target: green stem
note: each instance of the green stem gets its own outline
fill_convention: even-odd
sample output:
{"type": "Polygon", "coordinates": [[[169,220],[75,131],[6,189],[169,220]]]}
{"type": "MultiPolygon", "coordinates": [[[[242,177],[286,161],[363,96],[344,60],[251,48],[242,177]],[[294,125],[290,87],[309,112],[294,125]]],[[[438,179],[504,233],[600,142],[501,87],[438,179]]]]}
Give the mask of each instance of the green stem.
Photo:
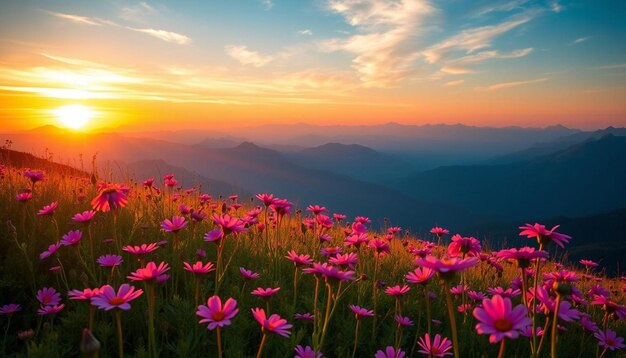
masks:
{"type": "Polygon", "coordinates": [[[428,291],[426,285],[423,286],[425,299],[426,306],[427,324],[427,328],[429,336],[430,336],[431,332],[431,327],[432,321],[431,317],[430,304],[430,299],[428,295],[428,291]]]}
{"type": "Polygon", "coordinates": [[[328,291],[327,295],[328,295],[327,299],[325,316],[324,318],[324,322],[321,334],[321,337],[319,346],[316,351],[321,349],[323,345],[324,340],[328,324],[330,314],[331,310],[332,298],[332,288],[330,284],[326,282],[326,284],[328,291]]]}
{"type": "MultiPolygon", "coordinates": [[[[533,357],[538,357],[537,341],[536,326],[536,311],[535,304],[537,292],[539,272],[541,261],[538,257],[536,260],[534,278],[534,283],[533,285],[534,289],[533,293],[533,297],[530,303],[530,307],[529,308],[532,313],[532,341],[531,352],[533,353],[533,357]]],[[[539,251],[543,250],[543,244],[539,244],[539,251]]]]}
{"type": "Polygon", "coordinates": [[[357,318],[356,320],[355,333],[353,350],[352,355],[351,357],[354,358],[356,354],[358,338],[359,324],[359,319],[357,318]]]}
{"type": "Polygon", "coordinates": [[[222,358],[222,349],[221,334],[221,330],[219,326],[217,328],[217,338],[218,354],[218,358],[222,358]]]}
{"type": "Polygon", "coordinates": [[[561,295],[557,293],[557,296],[554,313],[554,318],[552,323],[551,340],[551,358],[556,358],[557,356],[557,336],[558,316],[559,308],[561,300],[561,295]]]}
{"type": "Polygon", "coordinates": [[[123,337],[122,332],[121,317],[121,313],[117,308],[114,313],[115,315],[118,339],[118,356],[119,358],[123,358],[124,357],[123,346],[123,337]]]}
{"type": "Polygon", "coordinates": [[[459,350],[457,330],[455,312],[450,291],[450,286],[448,280],[445,283],[445,288],[446,298],[451,327],[453,343],[454,358],[459,358],[459,350]]]}
{"type": "Polygon", "coordinates": [[[293,283],[293,293],[294,291],[293,298],[293,304],[294,310],[296,309],[297,297],[297,288],[298,272],[298,268],[299,267],[295,266],[294,276],[293,283]]]}

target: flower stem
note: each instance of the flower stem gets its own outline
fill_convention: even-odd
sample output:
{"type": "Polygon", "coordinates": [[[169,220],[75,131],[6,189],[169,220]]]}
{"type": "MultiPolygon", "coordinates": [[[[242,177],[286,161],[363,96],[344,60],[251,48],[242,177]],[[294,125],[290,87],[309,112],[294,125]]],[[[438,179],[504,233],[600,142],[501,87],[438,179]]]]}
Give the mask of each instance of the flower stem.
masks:
{"type": "Polygon", "coordinates": [[[426,307],[427,323],[427,328],[429,336],[430,336],[431,332],[431,323],[432,325],[430,306],[430,299],[428,293],[427,287],[425,284],[423,287],[425,298],[426,307]]]}
{"type": "Polygon", "coordinates": [[[217,338],[218,354],[218,358],[222,358],[222,349],[221,334],[221,330],[219,326],[217,328],[217,338]]]}
{"type": "Polygon", "coordinates": [[[93,332],[93,328],[95,312],[96,307],[92,305],[90,305],[89,308],[89,331],[92,332],[93,332]]]}
{"type": "Polygon", "coordinates": [[[557,293],[557,298],[556,300],[554,314],[554,318],[552,323],[551,340],[551,358],[556,358],[557,356],[557,337],[558,315],[561,297],[561,295],[557,293]]]}
{"type": "Polygon", "coordinates": [[[505,348],[505,343],[506,339],[504,338],[502,338],[500,347],[498,355],[498,358],[504,358],[505,348]]]}
{"type": "Polygon", "coordinates": [[[257,353],[256,358],[260,358],[266,341],[267,336],[264,332],[262,339],[257,353]]]}
{"type": "Polygon", "coordinates": [[[356,322],[355,331],[354,343],[352,355],[351,357],[354,358],[356,354],[357,345],[358,339],[359,323],[359,319],[357,318],[356,322]]]}
{"type": "MultiPolygon", "coordinates": [[[[532,333],[533,331],[532,339],[532,343],[531,350],[533,357],[538,357],[537,341],[536,326],[536,311],[535,304],[537,292],[539,272],[541,261],[538,257],[536,260],[534,276],[534,282],[533,286],[534,288],[533,293],[533,297],[530,303],[529,307],[532,313],[532,333]]],[[[543,250],[543,244],[539,243],[539,251],[543,250]]]]}
{"type": "Polygon", "coordinates": [[[449,283],[446,280],[445,286],[446,298],[451,327],[453,343],[454,358],[459,358],[459,351],[457,331],[456,321],[454,307],[450,291],[449,283]]]}
{"type": "Polygon", "coordinates": [[[123,358],[124,357],[123,346],[123,339],[122,330],[121,319],[121,315],[120,311],[116,309],[114,314],[115,314],[116,323],[118,339],[118,354],[119,358],[123,358]]]}
{"type": "Polygon", "coordinates": [[[296,309],[297,297],[297,288],[298,272],[298,268],[299,267],[295,266],[294,276],[293,285],[293,293],[294,291],[293,298],[293,304],[294,310],[296,309]]]}

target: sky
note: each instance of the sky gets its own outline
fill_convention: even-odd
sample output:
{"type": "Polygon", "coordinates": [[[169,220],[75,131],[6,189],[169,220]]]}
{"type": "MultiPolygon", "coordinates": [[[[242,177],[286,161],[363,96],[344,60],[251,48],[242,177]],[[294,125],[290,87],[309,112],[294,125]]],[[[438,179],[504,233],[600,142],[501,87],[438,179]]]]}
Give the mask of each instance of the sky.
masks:
{"type": "Polygon", "coordinates": [[[208,1],[37,1],[24,0],[0,2],[0,128],[18,130],[49,124],[94,128],[161,129],[234,129],[244,126],[297,123],[367,125],[394,122],[410,124],[462,123],[467,125],[541,127],[557,124],[586,129],[626,125],[626,2],[617,0],[578,1],[546,0],[463,1],[459,0],[258,0],[208,1]]]}

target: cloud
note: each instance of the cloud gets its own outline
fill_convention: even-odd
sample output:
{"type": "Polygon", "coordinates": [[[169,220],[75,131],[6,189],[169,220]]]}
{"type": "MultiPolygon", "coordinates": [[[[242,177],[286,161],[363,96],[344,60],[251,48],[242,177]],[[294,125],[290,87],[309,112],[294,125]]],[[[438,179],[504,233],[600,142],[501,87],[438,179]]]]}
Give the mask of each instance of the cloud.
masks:
{"type": "Polygon", "coordinates": [[[529,13],[523,16],[510,19],[499,24],[479,27],[465,30],[436,44],[431,46],[421,53],[429,64],[436,63],[449,58],[456,52],[461,51],[470,54],[479,50],[490,47],[492,42],[495,38],[520,26],[530,21],[535,17],[529,13]]]}
{"type": "Polygon", "coordinates": [[[191,43],[193,41],[187,36],[179,33],[168,31],[148,28],[144,29],[128,27],[126,27],[127,29],[138,32],[144,33],[167,42],[169,42],[184,45],[191,43]]]}
{"type": "Polygon", "coordinates": [[[593,69],[603,70],[612,69],[619,69],[626,68],[626,63],[621,63],[619,64],[609,65],[593,67],[593,69]]]}
{"type": "Polygon", "coordinates": [[[300,30],[296,32],[300,35],[304,35],[309,36],[313,35],[313,31],[309,29],[302,29],[304,30],[300,30]]]}
{"type": "Polygon", "coordinates": [[[465,80],[457,80],[453,81],[450,81],[443,84],[443,86],[448,87],[454,87],[459,85],[465,82],[463,81],[465,80]]]}
{"type": "Polygon", "coordinates": [[[122,25],[112,21],[92,17],[88,17],[70,14],[50,12],[50,14],[62,19],[76,23],[86,25],[95,25],[97,26],[106,25],[119,28],[123,28],[129,30],[146,34],[167,42],[185,45],[192,42],[191,38],[183,34],[160,29],[146,28],[136,28],[122,25]]]}
{"type": "Polygon", "coordinates": [[[379,1],[375,0],[328,0],[327,5],[328,11],[342,15],[345,21],[356,29],[358,33],[346,39],[331,39],[320,43],[320,48],[324,51],[345,51],[355,55],[351,65],[359,74],[360,79],[367,87],[388,87],[412,75],[415,71],[413,63],[417,57],[416,40],[423,30],[425,17],[435,11],[428,1],[424,0],[379,1]]]}
{"type": "Polygon", "coordinates": [[[125,6],[120,9],[119,17],[125,20],[134,22],[143,23],[145,15],[158,13],[157,9],[145,2],[139,2],[138,4],[131,6],[125,6]]]}
{"type": "Polygon", "coordinates": [[[495,3],[483,8],[476,12],[477,17],[483,16],[493,12],[507,12],[519,9],[522,9],[522,5],[526,4],[530,0],[513,0],[511,1],[507,1],[503,2],[495,3]]]}
{"type": "Polygon", "coordinates": [[[477,87],[476,90],[489,91],[511,88],[529,84],[544,82],[550,79],[548,78],[538,78],[538,79],[519,81],[500,83],[492,85],[485,87],[477,87]]]}
{"type": "Polygon", "coordinates": [[[564,7],[560,4],[558,0],[553,0],[549,2],[550,10],[554,12],[555,13],[559,13],[564,10],[564,7]]]}
{"type": "Polygon", "coordinates": [[[261,5],[263,6],[265,10],[269,10],[273,8],[274,4],[272,0],[260,0],[261,5]]]}
{"type": "Polygon", "coordinates": [[[586,41],[592,37],[590,36],[586,36],[584,37],[580,37],[574,40],[571,44],[572,45],[580,44],[581,43],[586,41]]]}
{"type": "Polygon", "coordinates": [[[474,71],[467,66],[475,65],[488,60],[497,59],[510,59],[523,57],[533,52],[533,48],[526,48],[513,51],[509,53],[501,53],[497,51],[484,51],[471,55],[464,56],[447,62],[442,68],[441,71],[448,74],[460,74],[473,73],[474,71]]]}
{"type": "Polygon", "coordinates": [[[267,64],[273,60],[273,57],[268,55],[264,55],[258,52],[249,50],[246,46],[242,45],[229,45],[224,47],[227,54],[239,62],[244,65],[251,65],[255,67],[261,67],[267,64]]]}

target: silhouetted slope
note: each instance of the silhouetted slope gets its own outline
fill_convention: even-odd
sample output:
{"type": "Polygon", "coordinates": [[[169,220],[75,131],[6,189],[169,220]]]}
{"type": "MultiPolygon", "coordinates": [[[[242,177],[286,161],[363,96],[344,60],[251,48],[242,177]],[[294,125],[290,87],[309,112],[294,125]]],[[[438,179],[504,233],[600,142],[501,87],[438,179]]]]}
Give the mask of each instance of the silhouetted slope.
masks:
{"type": "Polygon", "coordinates": [[[77,169],[72,166],[56,163],[46,159],[35,156],[31,154],[8,149],[4,149],[0,148],[0,163],[9,167],[20,168],[28,168],[36,170],[53,171],[70,176],[81,177],[88,177],[91,175],[84,171],[77,169]]]}

